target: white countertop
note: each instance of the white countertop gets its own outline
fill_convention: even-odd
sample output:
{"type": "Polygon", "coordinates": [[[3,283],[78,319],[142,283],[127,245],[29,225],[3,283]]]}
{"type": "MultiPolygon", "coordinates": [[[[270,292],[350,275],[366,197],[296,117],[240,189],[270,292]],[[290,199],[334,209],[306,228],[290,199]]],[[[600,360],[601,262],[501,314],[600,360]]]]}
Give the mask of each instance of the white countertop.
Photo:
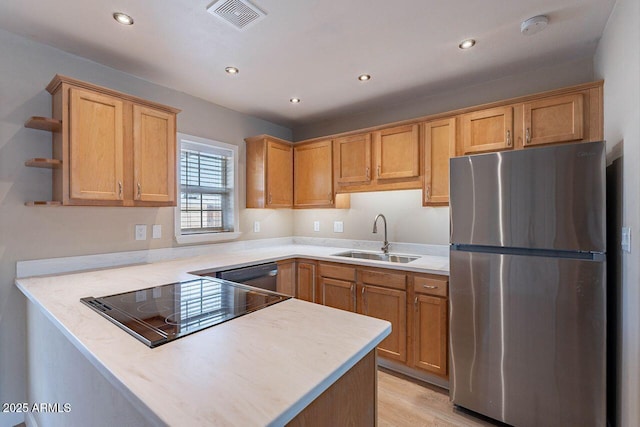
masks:
{"type": "Polygon", "coordinates": [[[293,257],[298,257],[448,275],[448,258],[428,255],[406,265],[331,256],[345,248],[298,245],[282,245],[237,252],[212,254],[177,260],[119,268],[45,277],[16,279],[17,286],[91,362],[110,382],[151,418],[170,425],[202,425],[215,420],[217,425],[280,425],[286,423],[317,397],[389,334],[390,324],[384,321],[294,299],[283,302],[152,349],[140,342],[80,303],[80,297],[101,296],[160,285],[193,278],[188,272],[238,266],[293,257]]]}

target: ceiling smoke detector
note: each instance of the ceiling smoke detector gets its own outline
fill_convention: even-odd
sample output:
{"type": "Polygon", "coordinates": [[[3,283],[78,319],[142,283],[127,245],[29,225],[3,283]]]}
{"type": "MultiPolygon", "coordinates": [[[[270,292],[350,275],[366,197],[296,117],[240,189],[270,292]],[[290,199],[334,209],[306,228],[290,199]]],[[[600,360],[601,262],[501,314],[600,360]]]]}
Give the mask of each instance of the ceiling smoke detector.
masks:
{"type": "Polygon", "coordinates": [[[521,23],[521,33],[525,35],[532,35],[537,33],[545,29],[548,24],[549,20],[547,16],[543,15],[539,15],[526,20],[521,23]]]}
{"type": "Polygon", "coordinates": [[[239,30],[243,30],[259,21],[265,17],[267,14],[247,0],[217,0],[207,8],[208,12],[217,17],[232,25],[239,30]]]}

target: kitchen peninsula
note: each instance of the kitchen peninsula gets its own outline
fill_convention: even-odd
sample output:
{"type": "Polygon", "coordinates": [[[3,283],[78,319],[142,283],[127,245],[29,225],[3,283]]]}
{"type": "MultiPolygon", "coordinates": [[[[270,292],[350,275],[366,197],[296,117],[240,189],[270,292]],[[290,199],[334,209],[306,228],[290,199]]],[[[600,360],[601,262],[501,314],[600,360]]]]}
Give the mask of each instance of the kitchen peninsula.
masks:
{"type": "MultiPolygon", "coordinates": [[[[77,421],[97,425],[279,425],[298,422],[313,411],[340,416],[375,416],[375,348],[391,331],[388,322],[294,299],[288,300],[153,349],[147,347],[79,302],[82,297],[115,294],[194,278],[193,271],[303,256],[335,261],[331,254],[342,249],[299,245],[284,245],[231,253],[210,255],[104,270],[17,280],[17,285],[28,298],[29,386],[29,398],[47,402],[70,403],[72,412],[60,414],[36,414],[40,417],[49,417],[44,425],[68,425],[77,421]],[[322,398],[331,394],[332,411],[322,411],[322,398]],[[355,405],[354,394],[361,397],[355,405]]],[[[425,256],[408,269],[446,273],[447,264],[439,257],[425,256]]]]}

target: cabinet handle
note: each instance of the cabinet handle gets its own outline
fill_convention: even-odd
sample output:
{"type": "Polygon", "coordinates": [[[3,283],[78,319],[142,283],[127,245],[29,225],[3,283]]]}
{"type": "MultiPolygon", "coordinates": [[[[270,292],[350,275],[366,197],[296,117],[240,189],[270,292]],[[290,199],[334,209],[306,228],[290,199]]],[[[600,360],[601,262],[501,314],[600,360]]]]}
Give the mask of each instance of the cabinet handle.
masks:
{"type": "Polygon", "coordinates": [[[416,308],[417,310],[418,298],[419,297],[415,297],[414,301],[414,305],[416,308]]]}
{"type": "Polygon", "coordinates": [[[137,186],[137,199],[140,199],[141,197],[141,185],[138,181],[137,186]]]}
{"type": "Polygon", "coordinates": [[[510,130],[507,130],[506,132],[507,146],[510,147],[512,146],[511,138],[511,134],[510,130]]]}
{"type": "Polygon", "coordinates": [[[366,167],[366,178],[369,179],[370,179],[370,171],[369,167],[366,167]]]}
{"type": "Polygon", "coordinates": [[[424,288],[429,289],[437,289],[438,287],[439,286],[431,285],[423,285],[424,288]]]}
{"type": "Polygon", "coordinates": [[[268,202],[270,205],[272,202],[272,193],[269,193],[268,202]]]}
{"type": "Polygon", "coordinates": [[[378,165],[377,168],[377,176],[379,179],[380,175],[380,165],[378,165]]]}
{"type": "Polygon", "coordinates": [[[531,140],[531,137],[530,130],[528,127],[526,130],[526,144],[530,144],[531,140]]]}
{"type": "Polygon", "coordinates": [[[123,188],[122,183],[120,180],[118,183],[119,190],[118,191],[119,195],[119,199],[122,199],[123,188]]]}
{"type": "Polygon", "coordinates": [[[426,201],[429,201],[431,197],[430,192],[430,186],[427,186],[425,190],[425,197],[426,201]]]}

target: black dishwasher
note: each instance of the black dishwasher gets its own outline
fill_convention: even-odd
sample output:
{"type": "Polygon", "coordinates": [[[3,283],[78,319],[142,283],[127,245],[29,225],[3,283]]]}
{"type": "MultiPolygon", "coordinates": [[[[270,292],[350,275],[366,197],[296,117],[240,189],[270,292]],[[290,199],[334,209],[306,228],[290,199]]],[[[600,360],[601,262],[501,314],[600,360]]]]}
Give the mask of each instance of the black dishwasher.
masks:
{"type": "Polygon", "coordinates": [[[212,276],[215,274],[215,277],[234,282],[244,284],[258,288],[276,292],[277,290],[277,275],[278,271],[276,262],[243,267],[227,270],[215,272],[207,275],[212,276]]]}

